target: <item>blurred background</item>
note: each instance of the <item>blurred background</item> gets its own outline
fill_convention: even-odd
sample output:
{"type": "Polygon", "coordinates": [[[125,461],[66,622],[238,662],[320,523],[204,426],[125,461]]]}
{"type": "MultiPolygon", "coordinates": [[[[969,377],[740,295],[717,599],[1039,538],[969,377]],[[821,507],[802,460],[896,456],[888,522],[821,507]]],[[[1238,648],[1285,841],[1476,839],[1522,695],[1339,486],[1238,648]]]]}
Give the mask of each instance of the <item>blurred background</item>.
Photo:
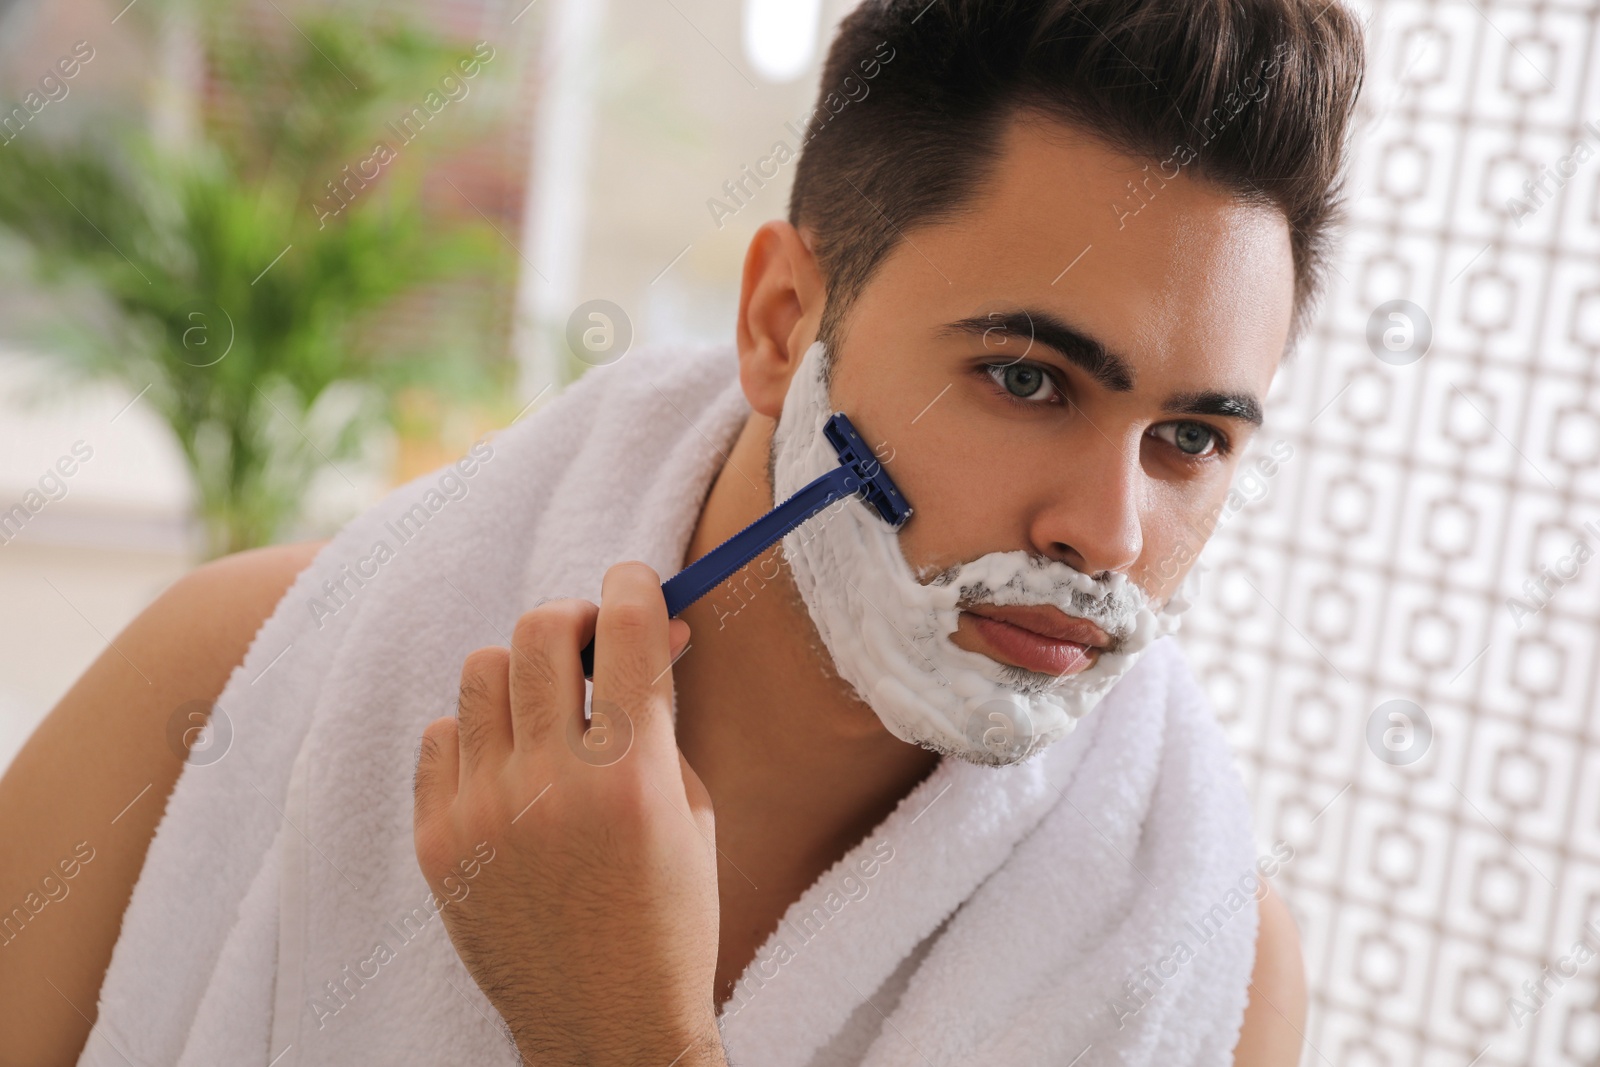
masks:
{"type": "Polygon", "coordinates": [[[268,542],[326,536],[393,486],[457,457],[482,433],[538,408],[584,368],[563,341],[568,319],[585,300],[610,300],[640,342],[728,340],[745,243],[762,220],[784,213],[788,176],[745,188],[743,209],[714,214],[706,204],[761,157],[810,111],[821,48],[844,4],[683,0],[298,3],[294,0],[0,0],[0,510],[29,501],[0,538],[0,702],[0,765],[113,635],[177,575],[210,556],[268,542]]]}
{"type": "MultiPolygon", "coordinates": [[[[178,575],[214,554],[328,534],[401,482],[455,458],[479,435],[536,409],[584,369],[563,340],[576,310],[602,299],[638,344],[730,341],[743,249],[758,223],[784,214],[790,173],[728,193],[779,142],[796,147],[827,41],[849,0],[441,0],[431,3],[0,0],[0,605],[0,766],[113,635],[178,575]]],[[[1316,332],[1279,376],[1267,425],[1200,565],[1202,594],[1182,637],[1238,750],[1264,851],[1281,839],[1296,850],[1276,882],[1300,923],[1313,996],[1303,1063],[1350,1065],[1600,1064],[1600,958],[1553,982],[1547,973],[1600,918],[1600,92],[1600,14],[1592,4],[1387,0],[1355,5],[1368,23],[1370,62],[1352,177],[1353,220],[1316,332]]]]}

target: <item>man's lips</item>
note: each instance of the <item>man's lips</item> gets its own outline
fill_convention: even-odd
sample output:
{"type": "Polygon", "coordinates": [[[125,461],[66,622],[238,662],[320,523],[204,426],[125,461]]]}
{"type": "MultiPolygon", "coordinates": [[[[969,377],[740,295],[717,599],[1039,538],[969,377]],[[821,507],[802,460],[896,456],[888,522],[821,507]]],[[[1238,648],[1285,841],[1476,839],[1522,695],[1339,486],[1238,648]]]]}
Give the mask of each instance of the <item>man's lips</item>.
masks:
{"type": "Polygon", "coordinates": [[[1069,616],[1055,608],[1039,605],[999,605],[981,604],[967,607],[964,612],[971,616],[978,635],[1005,661],[1035,672],[1058,676],[1079,673],[1093,664],[1101,651],[1109,647],[1112,641],[1102,628],[1085,619],[1069,616]]]}

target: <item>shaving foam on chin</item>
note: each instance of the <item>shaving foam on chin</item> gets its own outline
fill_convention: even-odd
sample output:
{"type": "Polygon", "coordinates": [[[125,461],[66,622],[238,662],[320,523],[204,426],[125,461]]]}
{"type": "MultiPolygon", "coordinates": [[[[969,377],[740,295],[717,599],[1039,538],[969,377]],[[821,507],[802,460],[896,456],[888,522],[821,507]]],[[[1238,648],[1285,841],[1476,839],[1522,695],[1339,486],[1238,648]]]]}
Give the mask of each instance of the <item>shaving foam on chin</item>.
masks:
{"type": "MultiPolygon", "coordinates": [[[[840,675],[899,739],[976,763],[1003,765],[1021,761],[1068,733],[1157,638],[1175,630],[1187,602],[1177,595],[1157,614],[1142,590],[1121,573],[1097,578],[1021,550],[986,554],[920,581],[900,550],[899,536],[855,496],[783,538],[783,549],[811,618],[840,675]],[[1097,623],[1113,638],[1113,646],[1084,671],[1057,679],[1026,672],[952,643],[961,608],[979,602],[995,604],[1045,604],[1097,623]]],[[[791,380],[773,440],[774,499],[784,499],[839,462],[821,430],[833,411],[822,377],[824,345],[813,342],[791,380]]],[[[923,513],[909,521],[930,521],[923,513]]]]}

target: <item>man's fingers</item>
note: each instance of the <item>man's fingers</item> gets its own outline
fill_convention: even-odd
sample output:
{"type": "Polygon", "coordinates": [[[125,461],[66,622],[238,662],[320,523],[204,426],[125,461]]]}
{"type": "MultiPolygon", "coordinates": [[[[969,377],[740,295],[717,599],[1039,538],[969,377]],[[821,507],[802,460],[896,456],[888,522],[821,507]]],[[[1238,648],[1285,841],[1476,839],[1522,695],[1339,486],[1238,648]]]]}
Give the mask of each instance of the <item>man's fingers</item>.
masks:
{"type": "Polygon", "coordinates": [[[571,719],[582,716],[585,684],[579,652],[593,634],[598,607],[582,599],[555,600],[523,614],[517,621],[512,638],[510,674],[511,727],[517,749],[531,752],[548,743],[547,737],[553,729],[566,729],[571,719]]]}
{"type": "Polygon", "coordinates": [[[466,777],[477,766],[502,759],[509,753],[513,741],[509,710],[509,666],[511,655],[507,650],[496,645],[475,650],[466,657],[461,672],[457,719],[458,723],[461,776],[466,777]]]}
{"type": "Polygon", "coordinates": [[[669,619],[658,573],[642,562],[626,562],[611,567],[604,576],[595,634],[594,701],[606,700],[625,711],[632,720],[634,745],[644,745],[646,758],[664,758],[664,754],[676,750],[670,714],[672,686],[670,672],[669,619]]]}
{"type": "Polygon", "coordinates": [[[459,781],[457,721],[450,717],[442,717],[428,724],[420,738],[417,761],[414,774],[414,818],[418,825],[431,818],[434,813],[448,807],[458,790],[459,781]]]}
{"type": "Polygon", "coordinates": [[[685,796],[694,817],[702,825],[702,829],[709,830],[714,824],[714,810],[712,801],[708,791],[699,777],[680,750],[678,755],[685,796]]]}

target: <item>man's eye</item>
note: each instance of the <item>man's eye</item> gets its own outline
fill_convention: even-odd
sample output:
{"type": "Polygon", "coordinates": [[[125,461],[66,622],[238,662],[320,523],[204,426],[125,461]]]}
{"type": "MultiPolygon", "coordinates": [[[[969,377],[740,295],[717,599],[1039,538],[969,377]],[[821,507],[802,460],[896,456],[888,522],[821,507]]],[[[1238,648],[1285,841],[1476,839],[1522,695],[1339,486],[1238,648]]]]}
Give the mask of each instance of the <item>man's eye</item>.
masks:
{"type": "Polygon", "coordinates": [[[1020,402],[1041,403],[1050,400],[1057,392],[1055,383],[1044,369],[1036,364],[1016,362],[1001,364],[988,364],[985,368],[995,383],[1007,391],[1007,398],[1020,402]]]}
{"type": "Polygon", "coordinates": [[[1187,456],[1201,457],[1226,451],[1227,443],[1220,433],[1204,423],[1179,421],[1154,426],[1150,432],[1159,438],[1173,445],[1187,456]]]}

